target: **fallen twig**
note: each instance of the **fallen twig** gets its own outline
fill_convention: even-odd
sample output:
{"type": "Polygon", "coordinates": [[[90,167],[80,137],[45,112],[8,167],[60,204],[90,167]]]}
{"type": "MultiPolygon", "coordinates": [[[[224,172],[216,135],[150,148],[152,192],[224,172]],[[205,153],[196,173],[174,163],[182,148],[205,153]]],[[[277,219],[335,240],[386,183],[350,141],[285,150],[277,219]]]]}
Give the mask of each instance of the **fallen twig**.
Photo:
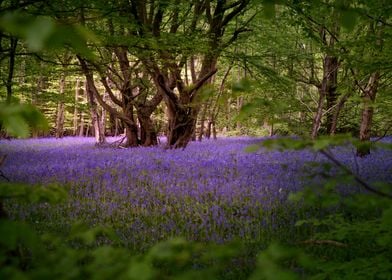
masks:
{"type": "Polygon", "coordinates": [[[310,239],[310,240],[301,241],[300,244],[315,245],[332,245],[338,247],[348,247],[348,245],[337,241],[331,240],[314,240],[310,239]]]}

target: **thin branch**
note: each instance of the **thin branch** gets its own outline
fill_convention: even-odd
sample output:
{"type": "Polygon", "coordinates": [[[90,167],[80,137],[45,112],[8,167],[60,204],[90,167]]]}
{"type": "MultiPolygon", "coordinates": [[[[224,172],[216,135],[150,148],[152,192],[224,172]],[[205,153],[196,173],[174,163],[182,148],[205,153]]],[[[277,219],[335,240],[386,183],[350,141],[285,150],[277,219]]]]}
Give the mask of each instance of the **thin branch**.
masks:
{"type": "Polygon", "coordinates": [[[89,86],[98,102],[103,108],[117,118],[122,120],[128,124],[132,124],[133,126],[134,122],[133,121],[123,114],[122,114],[112,107],[105,102],[102,97],[99,93],[95,85],[92,72],[91,71],[88,67],[86,61],[78,55],[77,56],[77,57],[80,63],[85,76],[88,83],[90,83],[89,86]]]}
{"type": "MultiPolygon", "coordinates": [[[[337,36],[324,25],[318,22],[310,16],[305,14],[302,10],[296,9],[294,8],[295,10],[301,14],[307,19],[311,22],[318,26],[322,28],[338,43],[340,42],[337,36]]],[[[365,93],[365,89],[361,86],[356,77],[355,71],[354,71],[352,67],[349,67],[351,73],[352,73],[355,83],[363,93],[365,93]]],[[[348,51],[343,45],[341,48],[344,52],[348,53],[348,51]]]]}
{"type": "Polygon", "coordinates": [[[238,1],[237,7],[230,12],[230,13],[226,15],[222,21],[221,27],[223,27],[227,25],[228,23],[229,22],[244,9],[249,2],[249,0],[244,0],[242,1],[238,1]]]}
{"type": "Polygon", "coordinates": [[[319,152],[344,171],[353,176],[356,182],[358,183],[368,191],[383,197],[388,197],[386,198],[392,199],[392,194],[385,193],[374,188],[367,183],[357,175],[353,173],[350,169],[335,158],[331,153],[331,152],[325,149],[323,149],[319,152]]]}
{"type": "Polygon", "coordinates": [[[216,68],[212,70],[203,77],[196,82],[189,91],[191,98],[192,98],[197,91],[204,85],[206,81],[212,77],[217,71],[217,68],[216,68]]]}
{"type": "Polygon", "coordinates": [[[377,142],[381,140],[385,137],[386,137],[388,133],[392,127],[392,124],[388,126],[383,135],[372,141],[373,142],[377,142]]]}
{"type": "Polygon", "coordinates": [[[121,107],[123,106],[122,102],[115,96],[110,87],[105,77],[101,76],[101,82],[105,88],[106,91],[109,95],[112,101],[117,105],[121,107]]]}

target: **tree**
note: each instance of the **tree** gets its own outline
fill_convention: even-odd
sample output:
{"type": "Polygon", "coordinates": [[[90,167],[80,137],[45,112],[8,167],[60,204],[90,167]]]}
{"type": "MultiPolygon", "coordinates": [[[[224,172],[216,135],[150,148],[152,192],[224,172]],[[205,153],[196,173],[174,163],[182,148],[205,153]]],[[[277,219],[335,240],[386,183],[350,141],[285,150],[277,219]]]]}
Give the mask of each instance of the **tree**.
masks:
{"type": "Polygon", "coordinates": [[[245,31],[244,26],[235,29],[227,39],[224,34],[234,19],[244,12],[249,3],[249,0],[235,1],[217,1],[216,5],[209,1],[155,1],[146,2],[140,1],[131,1],[128,9],[132,16],[129,20],[136,23],[136,28],[130,33],[141,38],[142,48],[147,50],[136,54],[148,70],[167,107],[168,117],[168,146],[172,148],[185,148],[194,133],[197,118],[200,108],[198,101],[198,95],[201,88],[211,81],[211,77],[217,72],[217,62],[222,50],[235,41],[240,33],[245,31]],[[194,68],[194,60],[196,56],[201,62],[199,73],[192,72],[193,78],[192,84],[187,85],[182,74],[189,60],[190,68],[194,68]],[[189,44],[185,44],[186,40],[195,45],[196,49],[189,44]]]}

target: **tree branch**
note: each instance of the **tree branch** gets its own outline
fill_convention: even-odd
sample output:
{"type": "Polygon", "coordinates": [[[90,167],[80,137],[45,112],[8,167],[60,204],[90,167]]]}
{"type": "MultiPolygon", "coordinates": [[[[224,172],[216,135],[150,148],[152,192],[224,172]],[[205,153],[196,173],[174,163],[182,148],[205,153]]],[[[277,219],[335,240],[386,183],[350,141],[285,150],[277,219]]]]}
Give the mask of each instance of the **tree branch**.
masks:
{"type": "Polygon", "coordinates": [[[370,192],[386,198],[392,199],[392,195],[387,193],[382,192],[374,188],[367,183],[357,175],[355,174],[347,167],[335,158],[331,153],[331,152],[325,149],[323,149],[319,152],[344,171],[353,176],[356,182],[358,183],[364,188],[370,192]]]}
{"type": "Polygon", "coordinates": [[[86,79],[89,84],[90,90],[93,90],[92,91],[98,102],[105,110],[109,112],[114,116],[122,120],[128,124],[133,125],[134,125],[134,122],[123,114],[122,114],[109,105],[104,101],[102,97],[99,93],[96,87],[94,82],[93,75],[88,67],[88,66],[85,60],[78,55],[77,56],[77,57],[79,61],[86,79]]]}
{"type": "Polygon", "coordinates": [[[189,91],[191,98],[192,99],[197,91],[204,85],[206,81],[212,77],[217,71],[217,68],[216,68],[212,70],[203,77],[196,82],[189,91]]]}

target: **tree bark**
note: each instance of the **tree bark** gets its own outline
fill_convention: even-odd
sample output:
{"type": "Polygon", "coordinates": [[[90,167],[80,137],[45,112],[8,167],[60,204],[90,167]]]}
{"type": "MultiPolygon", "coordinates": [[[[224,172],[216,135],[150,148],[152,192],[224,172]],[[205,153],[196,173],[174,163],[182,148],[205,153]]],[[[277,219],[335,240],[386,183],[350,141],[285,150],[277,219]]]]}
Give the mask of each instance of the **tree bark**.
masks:
{"type": "MultiPolygon", "coordinates": [[[[126,81],[126,85],[121,92],[123,101],[121,102],[113,95],[111,90],[107,84],[106,78],[101,76],[101,81],[105,87],[111,98],[115,103],[119,103],[119,105],[122,105],[122,113],[118,111],[107,103],[104,100],[96,88],[91,69],[90,70],[88,66],[86,60],[78,56],[78,58],[89,85],[89,91],[92,95],[93,99],[95,97],[98,102],[101,106],[115,117],[120,119],[124,122],[125,134],[127,138],[125,145],[128,147],[133,147],[138,146],[138,139],[137,135],[138,129],[134,117],[134,109],[132,91],[129,84],[129,80],[126,81]]],[[[102,125],[101,130],[103,131],[102,125]]]]}
{"type": "Polygon", "coordinates": [[[137,102],[136,105],[137,113],[141,131],[140,136],[140,142],[142,146],[152,146],[158,144],[158,138],[155,126],[151,116],[161,102],[163,98],[162,94],[158,91],[151,100],[141,100],[141,102],[137,102]]]}
{"type": "Polygon", "coordinates": [[[85,90],[86,90],[90,111],[91,121],[94,133],[95,140],[95,144],[99,146],[105,143],[106,143],[105,135],[103,129],[102,122],[101,124],[101,119],[98,113],[98,107],[96,102],[95,99],[93,91],[94,83],[92,79],[92,76],[87,75],[86,78],[85,90]]]}
{"type": "Polygon", "coordinates": [[[334,112],[333,108],[336,104],[337,98],[337,83],[338,71],[339,65],[338,58],[334,56],[327,56],[327,62],[328,68],[327,72],[328,74],[326,94],[326,106],[327,110],[326,119],[326,128],[328,132],[332,130],[331,129],[333,124],[333,112],[334,112]]]}
{"type": "MultiPolygon", "coordinates": [[[[360,141],[366,142],[370,141],[372,124],[374,111],[374,103],[377,93],[380,76],[380,72],[375,72],[370,75],[368,83],[363,94],[364,94],[362,99],[363,105],[361,116],[360,132],[359,135],[360,141]]],[[[357,149],[357,155],[362,157],[363,156],[370,154],[370,145],[365,145],[357,149]]]]}
{"type": "MultiPolygon", "coordinates": [[[[242,96],[238,96],[237,99],[236,107],[237,111],[237,114],[239,114],[241,109],[243,105],[243,98],[242,96]]],[[[236,125],[236,129],[239,133],[241,130],[242,126],[240,121],[237,121],[236,125]]]]}
{"type": "Polygon", "coordinates": [[[202,139],[205,133],[205,123],[206,119],[207,109],[208,104],[206,103],[205,103],[202,110],[201,114],[200,123],[200,128],[198,136],[198,141],[202,141],[202,139]]]}
{"type": "Polygon", "coordinates": [[[83,137],[84,135],[84,114],[85,113],[81,112],[80,116],[79,137],[83,137]]]}
{"type": "Polygon", "coordinates": [[[330,135],[335,135],[337,131],[338,120],[341,112],[343,108],[345,103],[348,99],[351,94],[351,91],[349,91],[341,97],[336,105],[336,107],[334,111],[333,112],[331,123],[331,126],[329,131],[330,135]]]}
{"type": "MultiPolygon", "coordinates": [[[[327,99],[327,108],[330,108],[335,105],[336,101],[337,74],[338,67],[337,58],[333,56],[325,55],[323,62],[323,79],[320,86],[318,88],[319,93],[319,97],[316,112],[314,116],[311,134],[312,139],[315,139],[321,126],[322,119],[325,99],[327,99]]],[[[333,119],[333,115],[328,116],[327,127],[328,131],[330,131],[332,126],[333,119]]]]}
{"type": "Polygon", "coordinates": [[[59,86],[59,97],[57,109],[56,124],[56,138],[62,138],[64,133],[64,102],[65,92],[66,76],[64,72],[61,76],[59,86]]]}
{"type": "Polygon", "coordinates": [[[169,78],[161,73],[157,69],[154,79],[157,85],[162,90],[165,103],[166,103],[168,112],[168,137],[167,146],[170,148],[185,148],[191,139],[195,131],[196,122],[200,107],[197,103],[195,97],[202,86],[208,82],[212,75],[216,74],[215,64],[212,63],[208,73],[206,68],[200,72],[205,75],[198,79],[197,83],[187,89],[180,87],[180,95],[179,99],[170,87],[170,83],[169,78]]]}
{"type": "Polygon", "coordinates": [[[9,57],[9,61],[8,76],[6,82],[6,93],[7,91],[6,99],[6,103],[9,104],[11,103],[12,95],[12,91],[14,72],[16,51],[18,39],[14,37],[10,37],[10,44],[9,57]]]}
{"type": "Polygon", "coordinates": [[[80,85],[80,81],[81,80],[77,79],[75,87],[74,107],[73,124],[73,135],[75,136],[77,135],[78,125],[78,114],[79,114],[78,110],[79,98],[80,85]]]}
{"type": "MultiPolygon", "coordinates": [[[[370,141],[374,110],[374,104],[379,85],[381,75],[379,70],[378,70],[371,73],[369,77],[368,82],[366,86],[363,90],[363,94],[362,98],[363,106],[361,116],[361,120],[359,136],[361,142],[368,142],[370,141]]],[[[384,24],[378,21],[371,24],[370,29],[371,31],[376,37],[375,45],[377,49],[377,51],[381,51],[383,46],[382,34],[384,30],[384,24]]],[[[357,155],[362,157],[363,156],[370,154],[370,145],[363,145],[357,149],[357,155]]]]}
{"type": "Polygon", "coordinates": [[[141,132],[140,133],[140,141],[142,146],[153,146],[158,144],[157,135],[153,122],[150,117],[139,116],[138,119],[139,119],[141,132]]]}
{"type": "Polygon", "coordinates": [[[206,133],[205,134],[206,138],[209,139],[211,138],[211,134],[212,130],[213,122],[212,120],[208,120],[206,133]]]}
{"type": "MultiPolygon", "coordinates": [[[[217,59],[224,48],[228,46],[237,39],[239,33],[244,32],[243,28],[238,27],[228,39],[224,36],[227,25],[236,17],[244,11],[245,7],[249,4],[250,0],[243,0],[226,3],[228,1],[218,1],[212,5],[209,1],[201,1],[189,2],[187,13],[190,19],[190,23],[186,29],[186,34],[192,34],[198,29],[198,23],[202,19],[205,23],[206,49],[201,52],[199,51],[187,55],[179,53],[174,49],[164,48],[149,56],[143,55],[139,57],[147,69],[151,72],[157,89],[161,91],[168,111],[168,138],[167,145],[171,148],[185,148],[194,135],[196,122],[200,107],[200,100],[198,100],[198,94],[201,87],[210,81],[216,70],[217,59]],[[197,55],[200,60],[200,71],[196,74],[195,63],[191,63],[192,84],[187,87],[181,74],[188,58],[194,61],[197,55]]],[[[149,17],[145,14],[147,7],[144,1],[131,1],[134,5],[131,10],[133,16],[139,24],[138,34],[147,34],[160,43],[161,31],[167,28],[172,35],[177,34],[181,23],[177,7],[170,7],[159,4],[156,10],[150,10],[149,17]]]]}
{"type": "Polygon", "coordinates": [[[314,139],[317,137],[319,129],[320,129],[322,117],[323,115],[323,111],[325,95],[325,91],[320,88],[319,89],[319,97],[316,112],[313,119],[312,129],[311,134],[311,138],[314,139]]]}
{"type": "MultiPolygon", "coordinates": [[[[324,103],[325,98],[327,102],[327,115],[326,128],[328,133],[331,129],[333,120],[332,107],[335,106],[337,97],[336,88],[337,90],[337,78],[339,66],[339,62],[337,57],[328,53],[323,57],[323,78],[320,84],[317,85],[319,93],[319,97],[316,112],[314,116],[313,121],[311,135],[312,139],[316,138],[320,129],[323,115],[324,103]]],[[[339,28],[335,22],[332,30],[334,34],[329,34],[329,37],[327,31],[325,27],[322,27],[320,31],[320,36],[324,46],[332,50],[336,42],[336,38],[339,28]]]]}

